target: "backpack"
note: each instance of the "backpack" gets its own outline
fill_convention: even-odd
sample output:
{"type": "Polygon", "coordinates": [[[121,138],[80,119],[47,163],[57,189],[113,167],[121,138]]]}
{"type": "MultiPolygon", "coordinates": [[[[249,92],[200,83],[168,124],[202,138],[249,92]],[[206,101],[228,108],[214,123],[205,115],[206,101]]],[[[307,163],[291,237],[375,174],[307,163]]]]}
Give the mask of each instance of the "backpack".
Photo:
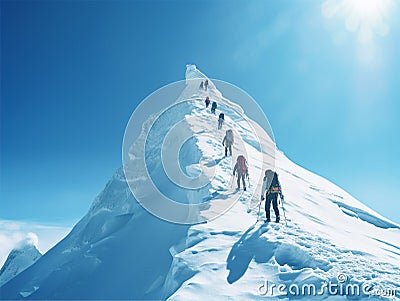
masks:
{"type": "Polygon", "coordinates": [[[267,182],[268,183],[270,183],[268,190],[269,193],[279,193],[280,191],[278,177],[277,173],[273,171],[268,171],[270,172],[266,172],[267,182]]]}
{"type": "Polygon", "coordinates": [[[231,144],[232,144],[234,140],[233,133],[231,129],[230,129],[226,131],[226,141],[231,144]]]}
{"type": "Polygon", "coordinates": [[[241,156],[238,156],[237,161],[237,169],[240,174],[244,174],[247,173],[247,166],[245,157],[243,155],[239,155],[241,156]]]}
{"type": "Polygon", "coordinates": [[[217,103],[214,101],[212,104],[212,108],[217,108],[217,103]]]}
{"type": "Polygon", "coordinates": [[[220,119],[224,119],[224,113],[220,113],[219,118],[220,119]]]}

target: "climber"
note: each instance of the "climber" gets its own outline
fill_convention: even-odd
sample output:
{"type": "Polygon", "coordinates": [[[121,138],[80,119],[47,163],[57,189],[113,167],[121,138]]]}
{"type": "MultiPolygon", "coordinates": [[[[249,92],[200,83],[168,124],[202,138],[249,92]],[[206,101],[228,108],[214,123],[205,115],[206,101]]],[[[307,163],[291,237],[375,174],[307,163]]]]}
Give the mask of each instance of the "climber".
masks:
{"type": "Polygon", "coordinates": [[[240,180],[242,180],[244,191],[246,191],[246,188],[245,177],[249,178],[247,163],[245,158],[243,155],[239,155],[237,159],[237,161],[234,167],[233,176],[237,171],[237,188],[239,191],[240,187],[240,180]]]}
{"type": "Polygon", "coordinates": [[[211,112],[211,113],[215,115],[215,111],[217,108],[217,103],[215,101],[212,103],[211,112]]]}
{"type": "Polygon", "coordinates": [[[266,216],[267,222],[270,222],[270,208],[272,202],[273,209],[275,213],[276,219],[276,223],[279,223],[280,217],[278,206],[278,194],[281,194],[282,192],[280,183],[278,179],[278,174],[270,169],[269,168],[266,172],[263,180],[263,184],[261,192],[261,200],[265,200],[264,196],[266,193],[266,201],[265,206],[266,216]]]}
{"type": "Polygon", "coordinates": [[[199,89],[203,90],[203,81],[202,81],[199,87],[199,89]]]}
{"type": "Polygon", "coordinates": [[[205,100],[206,107],[207,109],[210,103],[210,100],[208,96],[207,96],[205,100]]]}
{"type": "Polygon", "coordinates": [[[228,152],[228,148],[229,150],[230,156],[232,156],[232,146],[234,142],[234,140],[233,131],[230,129],[226,131],[226,134],[222,142],[222,145],[225,146],[225,156],[227,156],[228,152]]]}
{"type": "Polygon", "coordinates": [[[218,124],[218,129],[221,129],[222,127],[222,125],[224,121],[224,113],[220,113],[219,115],[218,124]]]}
{"type": "Polygon", "coordinates": [[[207,91],[208,85],[208,80],[206,80],[204,84],[204,88],[206,92],[207,91]]]}

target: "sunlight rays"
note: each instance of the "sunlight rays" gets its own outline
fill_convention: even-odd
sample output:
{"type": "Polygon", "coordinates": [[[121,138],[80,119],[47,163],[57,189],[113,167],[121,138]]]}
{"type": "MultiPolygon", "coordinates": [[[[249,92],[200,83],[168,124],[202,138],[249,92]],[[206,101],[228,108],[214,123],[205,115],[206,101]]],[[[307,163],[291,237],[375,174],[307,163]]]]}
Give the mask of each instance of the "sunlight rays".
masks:
{"type": "Polygon", "coordinates": [[[326,0],[322,6],[322,13],[327,18],[337,17],[340,18],[344,18],[346,28],[349,32],[353,32],[357,34],[357,37],[360,42],[365,43],[371,42],[376,34],[383,36],[387,35],[390,31],[390,27],[388,23],[389,15],[390,10],[394,4],[393,0],[326,0]]]}

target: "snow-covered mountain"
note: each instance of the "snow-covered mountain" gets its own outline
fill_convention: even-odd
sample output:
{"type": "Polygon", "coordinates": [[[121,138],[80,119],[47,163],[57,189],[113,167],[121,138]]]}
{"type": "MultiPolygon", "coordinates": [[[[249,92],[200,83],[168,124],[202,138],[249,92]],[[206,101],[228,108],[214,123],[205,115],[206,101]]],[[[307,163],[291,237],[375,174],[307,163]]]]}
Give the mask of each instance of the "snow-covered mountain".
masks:
{"type": "Polygon", "coordinates": [[[28,240],[23,241],[15,248],[10,252],[3,266],[0,271],[0,286],[4,284],[17,275],[30,266],[39,259],[42,255],[33,243],[28,240]]]}
{"type": "MultiPolygon", "coordinates": [[[[202,216],[212,216],[214,209],[235,197],[239,200],[221,217],[195,225],[182,225],[164,221],[150,214],[140,206],[130,191],[122,168],[118,169],[103,191],[94,201],[89,211],[64,239],[38,261],[0,288],[1,299],[155,299],[188,300],[258,300],[273,295],[284,294],[285,290],[278,292],[277,285],[312,285],[321,291],[325,284],[340,285],[348,284],[367,287],[376,293],[373,297],[362,291],[360,298],[353,292],[349,298],[364,299],[397,298],[392,296],[376,296],[384,292],[388,295],[400,287],[400,227],[372,210],[335,185],[297,165],[276,149],[264,148],[265,154],[260,154],[254,143],[254,134],[232,109],[241,109],[233,100],[225,99],[211,81],[207,92],[188,82],[181,95],[195,99],[191,104],[177,108],[174,114],[187,119],[187,127],[195,139],[189,139],[186,146],[189,150],[179,156],[180,166],[189,173],[193,170],[195,161],[200,159],[217,174],[206,188],[194,195],[192,191],[185,192],[159,178],[163,192],[193,201],[194,196],[203,198],[208,196],[209,205],[201,212],[202,216]],[[261,184],[253,175],[261,174],[264,156],[273,156],[285,197],[284,202],[287,226],[283,218],[281,224],[257,222],[261,184]],[[234,162],[231,157],[224,157],[221,141],[228,125],[240,134],[243,144],[233,147],[234,157],[246,147],[252,184],[246,192],[234,190],[229,182],[234,162]],[[204,98],[208,95],[219,102],[218,110],[225,112],[225,124],[223,130],[216,130],[217,117],[204,108],[204,98]]],[[[153,139],[161,138],[172,125],[170,115],[154,124],[153,139]]],[[[156,181],[160,167],[158,158],[150,154],[148,167],[156,181]]],[[[191,83],[197,78],[204,79],[205,75],[192,65],[187,68],[186,76],[191,83]]],[[[345,299],[346,292],[325,292],[316,299],[345,299]]],[[[135,193],[149,194],[141,178],[136,177],[135,193]]],[[[299,298],[300,293],[289,292],[284,298],[299,298]]]]}

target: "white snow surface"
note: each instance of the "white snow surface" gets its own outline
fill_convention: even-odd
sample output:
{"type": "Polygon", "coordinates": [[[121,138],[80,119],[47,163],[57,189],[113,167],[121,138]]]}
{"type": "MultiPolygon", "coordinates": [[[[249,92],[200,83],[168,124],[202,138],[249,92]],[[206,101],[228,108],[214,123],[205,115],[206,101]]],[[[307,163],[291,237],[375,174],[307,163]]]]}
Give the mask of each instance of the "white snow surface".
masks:
{"type": "MultiPolygon", "coordinates": [[[[229,182],[234,163],[231,157],[224,157],[221,141],[228,125],[241,135],[248,153],[249,169],[252,185],[224,215],[209,222],[190,226],[165,222],[151,215],[138,204],[128,187],[122,169],[118,170],[92,205],[88,213],[59,244],[45,254],[41,259],[1,287],[0,299],[158,299],[181,300],[267,300],[273,297],[260,295],[260,285],[267,281],[276,285],[314,285],[319,289],[324,282],[338,283],[337,276],[345,273],[348,283],[360,285],[367,284],[374,289],[398,290],[396,296],[347,296],[343,294],[330,295],[326,293],[317,297],[303,296],[304,300],[315,299],[341,300],[346,298],[376,300],[398,299],[400,291],[400,230],[399,225],[381,216],[329,181],[293,163],[280,151],[266,147],[267,154],[259,154],[254,144],[254,132],[246,128],[247,123],[230,116],[232,106],[240,110],[234,99],[226,100],[210,80],[209,91],[198,90],[199,83],[207,77],[193,65],[187,65],[186,77],[188,84],[181,96],[198,99],[178,113],[187,117],[189,127],[195,138],[191,143],[198,159],[209,160],[218,173],[206,190],[211,199],[209,207],[202,212],[205,216],[223,202],[238,195],[229,182]],[[281,210],[282,223],[264,223],[264,201],[261,207],[261,220],[256,224],[261,186],[258,176],[262,172],[260,159],[272,154],[276,157],[275,167],[283,188],[286,224],[281,210]],[[225,112],[225,124],[221,131],[216,130],[217,118],[204,108],[204,99],[208,95],[219,103],[218,112],[225,112]]],[[[196,174],[198,166],[192,157],[180,156],[180,164],[190,174],[196,174]]],[[[156,127],[161,135],[167,126],[162,119],[156,127]]],[[[174,188],[164,183],[162,192],[174,194],[174,188]]],[[[291,294],[277,297],[284,300],[302,298],[291,294]]],[[[161,164],[155,159],[148,167],[157,170],[161,164]]],[[[243,150],[234,146],[233,158],[243,150]]],[[[141,179],[137,179],[137,191],[141,190],[141,179]]],[[[268,140],[268,135],[262,135],[262,139],[268,140]]],[[[194,199],[189,192],[186,198],[194,199]]]]}
{"type": "Polygon", "coordinates": [[[0,286],[4,284],[17,275],[30,266],[39,259],[42,255],[36,247],[34,242],[30,240],[24,240],[14,249],[10,252],[3,266],[0,271],[0,286]]]}

